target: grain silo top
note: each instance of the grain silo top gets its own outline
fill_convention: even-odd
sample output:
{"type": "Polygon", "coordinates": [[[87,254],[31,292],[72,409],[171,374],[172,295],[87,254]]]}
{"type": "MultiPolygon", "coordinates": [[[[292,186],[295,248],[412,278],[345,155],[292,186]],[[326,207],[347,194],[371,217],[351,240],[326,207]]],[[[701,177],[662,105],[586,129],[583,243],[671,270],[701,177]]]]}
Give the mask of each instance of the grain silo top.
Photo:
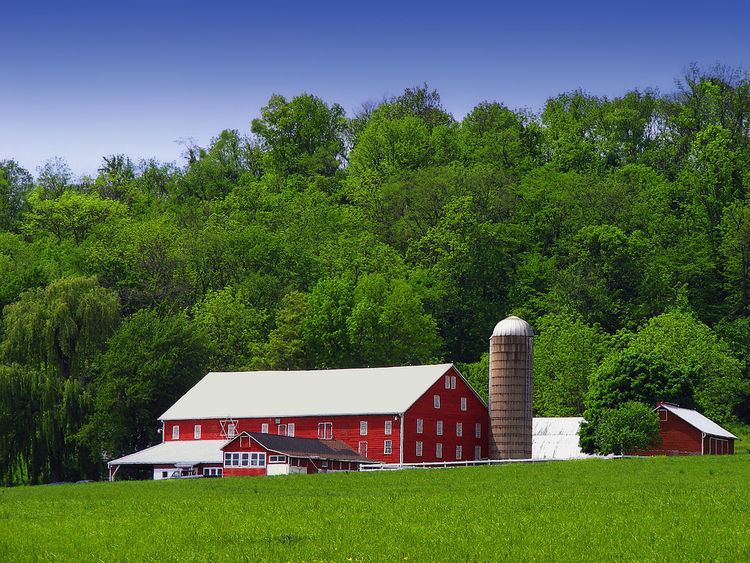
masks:
{"type": "Polygon", "coordinates": [[[516,316],[510,316],[499,322],[495,327],[491,336],[535,336],[531,325],[522,319],[516,316]]]}

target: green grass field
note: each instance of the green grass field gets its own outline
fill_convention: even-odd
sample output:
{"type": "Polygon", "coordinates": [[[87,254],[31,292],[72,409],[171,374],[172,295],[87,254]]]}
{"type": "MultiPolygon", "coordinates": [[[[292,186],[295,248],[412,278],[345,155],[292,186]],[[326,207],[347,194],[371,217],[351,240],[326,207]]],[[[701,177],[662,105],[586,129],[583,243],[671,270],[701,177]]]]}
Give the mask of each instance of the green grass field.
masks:
{"type": "Polygon", "coordinates": [[[724,457],[593,460],[471,468],[256,478],[212,479],[107,483],[0,489],[0,560],[264,560],[279,561],[420,560],[696,560],[750,560],[750,455],[724,457]]]}

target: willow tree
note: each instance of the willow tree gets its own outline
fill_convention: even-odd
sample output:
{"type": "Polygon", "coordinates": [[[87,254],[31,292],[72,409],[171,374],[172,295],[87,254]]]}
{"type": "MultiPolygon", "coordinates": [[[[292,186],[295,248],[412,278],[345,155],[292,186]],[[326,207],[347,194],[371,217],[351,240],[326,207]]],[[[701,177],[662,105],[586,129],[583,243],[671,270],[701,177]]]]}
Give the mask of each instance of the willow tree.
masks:
{"type": "Polygon", "coordinates": [[[120,313],[120,303],[117,294],[100,286],[95,277],[73,277],[54,281],[45,288],[36,288],[24,292],[16,303],[6,306],[3,311],[4,336],[2,350],[7,360],[37,367],[66,379],[76,376],[85,379],[81,369],[86,359],[102,349],[107,339],[114,331],[118,324],[120,313]]]}
{"type": "Polygon", "coordinates": [[[7,482],[32,482],[66,480],[96,476],[98,459],[79,440],[78,432],[93,411],[93,401],[88,385],[87,364],[94,354],[100,352],[118,324],[120,305],[115,293],[100,286],[95,278],[78,277],[58,280],[43,288],[34,289],[24,292],[16,303],[6,306],[3,311],[4,330],[2,348],[5,360],[14,364],[0,369],[0,460],[4,469],[2,479],[7,482]]]}

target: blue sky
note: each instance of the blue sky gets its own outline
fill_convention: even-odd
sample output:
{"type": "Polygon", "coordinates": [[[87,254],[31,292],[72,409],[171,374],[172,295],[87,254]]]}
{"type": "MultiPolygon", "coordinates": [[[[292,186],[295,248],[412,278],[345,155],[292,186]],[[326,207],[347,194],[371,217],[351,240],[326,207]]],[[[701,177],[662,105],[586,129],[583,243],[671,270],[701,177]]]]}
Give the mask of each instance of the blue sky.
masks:
{"type": "Polygon", "coordinates": [[[750,8],[745,2],[691,5],[687,2],[522,2],[504,3],[376,2],[288,2],[259,6],[249,2],[153,2],[3,2],[0,42],[0,159],[14,158],[33,173],[46,158],[63,156],[76,174],[94,174],[104,154],[125,153],[133,158],[154,157],[166,161],[179,160],[182,149],[177,140],[192,138],[202,146],[226,127],[248,132],[250,123],[273,92],[290,96],[305,91],[343,105],[350,113],[365,101],[400,93],[404,88],[426,82],[440,92],[445,105],[458,119],[482,100],[498,100],[511,107],[539,110],[549,96],[581,87],[593,94],[615,96],[633,88],[655,87],[667,92],[690,61],[708,65],[718,62],[747,69],[750,59],[750,42],[746,29],[750,8]]]}

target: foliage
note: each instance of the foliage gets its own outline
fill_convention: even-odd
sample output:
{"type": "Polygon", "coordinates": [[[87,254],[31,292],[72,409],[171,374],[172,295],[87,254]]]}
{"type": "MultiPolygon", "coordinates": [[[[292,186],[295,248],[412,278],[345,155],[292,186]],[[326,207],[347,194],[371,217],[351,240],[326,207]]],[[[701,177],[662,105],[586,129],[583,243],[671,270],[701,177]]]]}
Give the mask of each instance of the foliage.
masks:
{"type": "MultiPolygon", "coordinates": [[[[594,452],[604,455],[615,454],[617,455],[635,453],[648,447],[657,444],[659,440],[659,423],[658,416],[652,407],[635,401],[622,403],[618,408],[604,410],[597,419],[592,438],[594,452]]],[[[581,433],[586,434],[585,428],[581,433]]]]}
{"type": "MultiPolygon", "coordinates": [[[[133,161],[128,155],[106,153],[93,177],[76,178],[60,157],[44,162],[35,178],[13,160],[0,160],[0,337],[6,379],[21,403],[42,405],[26,437],[17,442],[10,427],[0,427],[0,438],[20,449],[3,453],[15,468],[4,476],[16,482],[93,474],[107,451],[129,447],[125,434],[133,429],[122,411],[106,437],[91,433],[94,405],[116,404],[105,381],[124,394],[126,376],[107,363],[128,351],[146,363],[160,323],[206,352],[199,364],[207,369],[305,369],[457,361],[481,395],[486,393],[486,340],[496,322],[512,312],[530,320],[538,333],[534,401],[537,415],[573,415],[618,407],[624,401],[678,400],[721,422],[750,422],[750,323],[748,186],[750,182],[750,74],[740,70],[692,65],[670,93],[634,89],[614,97],[595,96],[582,89],[553,94],[538,112],[508,108],[502,101],[484,100],[457,121],[445,108],[438,92],[425,84],[365,105],[349,118],[340,105],[311,94],[271,96],[247,131],[221,130],[205,147],[186,142],[184,162],[133,161]],[[141,351],[113,335],[121,313],[133,333],[133,318],[150,325],[141,351]],[[40,458],[35,457],[42,442],[54,445],[40,458]],[[57,409],[67,395],[76,409],[57,409]]],[[[151,374],[165,389],[137,384],[128,407],[139,414],[138,444],[154,439],[148,420],[182,384],[151,374]]]]}
{"type": "Polygon", "coordinates": [[[116,294],[100,286],[95,278],[78,277],[61,279],[51,283],[46,288],[32,289],[23,293],[18,302],[7,306],[3,309],[4,337],[1,348],[7,359],[50,370],[64,380],[76,375],[82,380],[88,379],[82,369],[86,360],[102,349],[106,340],[118,325],[120,305],[116,294]]]}
{"type": "Polygon", "coordinates": [[[538,319],[535,324],[536,333],[534,356],[534,413],[539,416],[582,416],[585,408],[584,402],[588,391],[590,378],[610,349],[610,338],[597,326],[587,325],[579,318],[561,314],[550,314],[538,319]]]}
{"type": "Polygon", "coordinates": [[[111,339],[106,353],[100,358],[99,372],[94,383],[96,395],[95,412],[81,432],[84,441],[110,458],[119,456],[157,443],[161,440],[157,432],[157,419],[180,396],[196,383],[205,374],[210,351],[206,336],[181,313],[163,316],[152,310],[142,309],[125,321],[111,339]]]}

